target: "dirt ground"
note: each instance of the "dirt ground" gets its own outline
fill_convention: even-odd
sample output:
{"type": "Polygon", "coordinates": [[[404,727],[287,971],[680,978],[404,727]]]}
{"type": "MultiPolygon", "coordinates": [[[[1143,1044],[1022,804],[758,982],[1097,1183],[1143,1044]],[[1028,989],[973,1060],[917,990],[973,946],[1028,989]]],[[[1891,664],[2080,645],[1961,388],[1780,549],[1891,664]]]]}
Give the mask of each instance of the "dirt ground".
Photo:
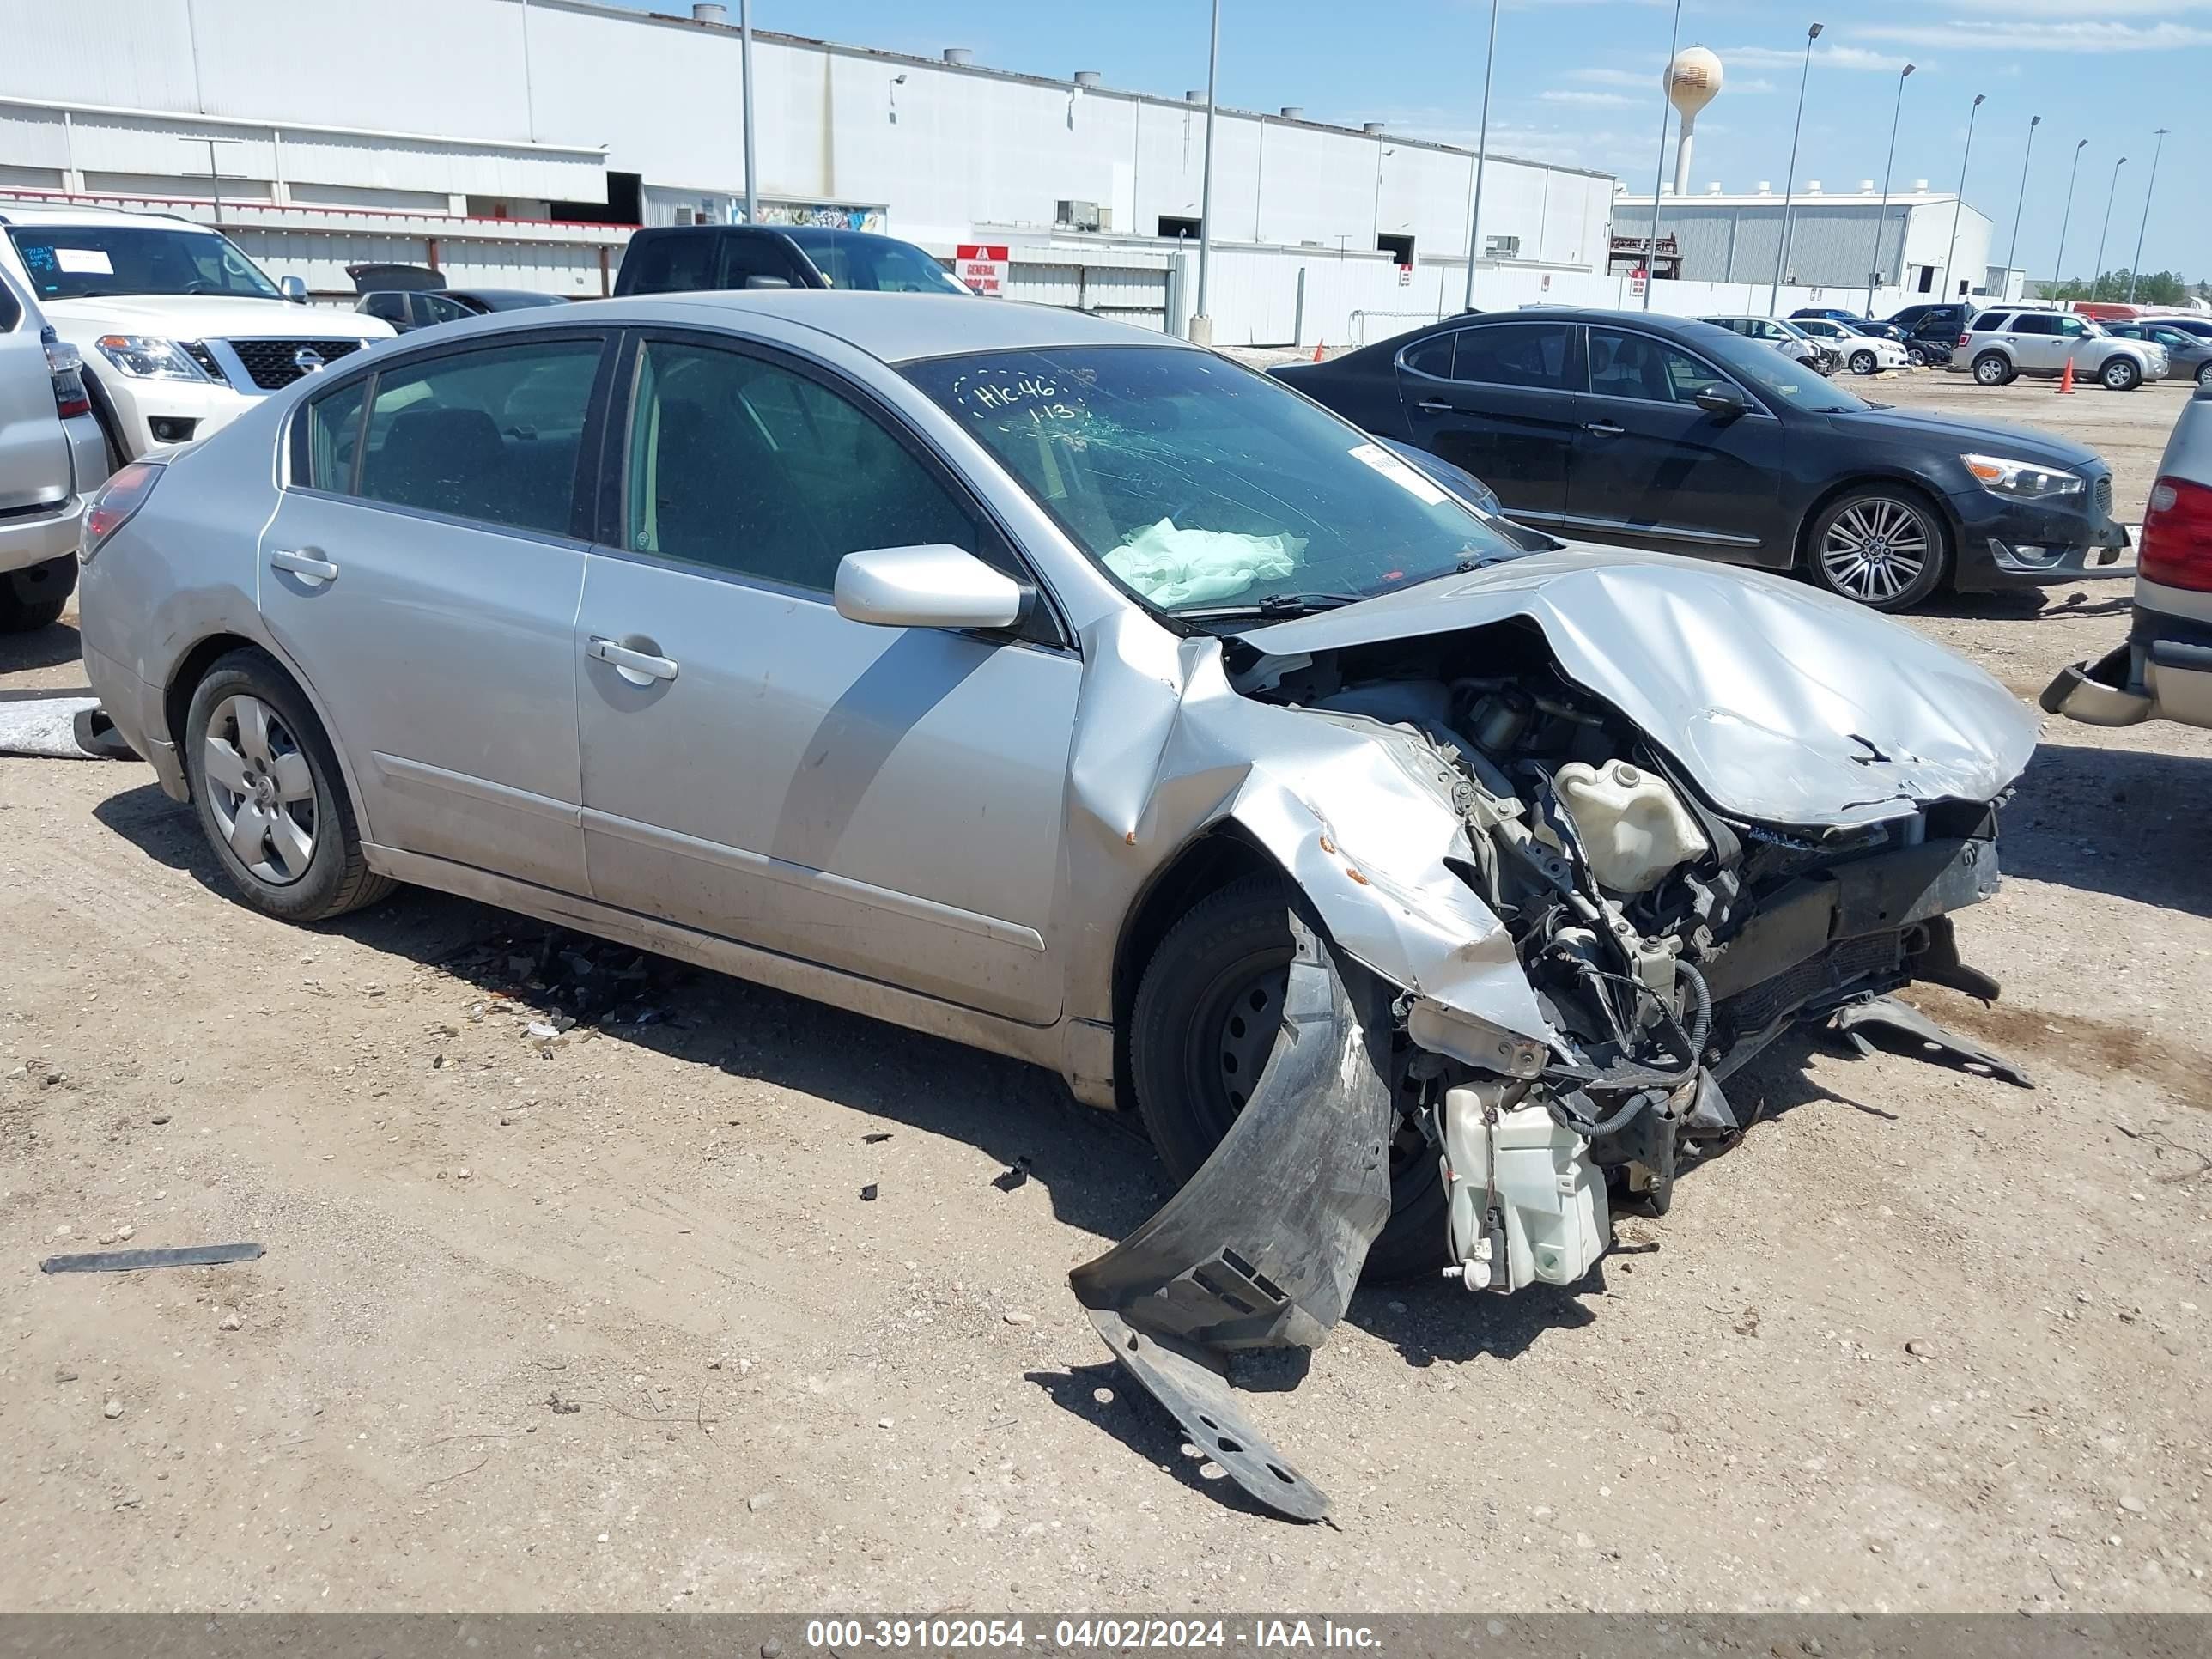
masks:
{"type": "MultiPolygon", "coordinates": [[[[1993,1010],[1938,992],[1924,1006],[2031,1067],[2033,1092],[1891,1053],[1856,1060],[1813,1038],[1773,1050],[1735,1091],[1766,1113],[1741,1146],[1686,1177],[1670,1217],[1622,1220],[1620,1249],[1580,1290],[1475,1301],[1452,1284],[1366,1290],[1311,1364],[1249,1366],[1255,1417],[1335,1500],[1334,1524],[1303,1528],[1256,1514],[1182,1452],[1170,1419],[1122,1384],[1065,1287],[1065,1272],[1135,1225],[1164,1194],[1146,1144],[1042,1073],[708,975],[567,940],[497,911],[418,891],[325,929],[289,928],[230,902],[192,820],[136,764],[0,759],[0,1599],[5,1609],[1539,1610],[2212,1609],[2212,1437],[2203,1405],[2212,1353],[2212,735],[2161,726],[2110,733],[2053,721],[2006,822],[2004,891],[1960,920],[1968,958],[2005,981],[1993,1010]],[[40,1258],[124,1237],[141,1247],[254,1239],[268,1253],[241,1266],[126,1275],[44,1276],[40,1258]],[[526,1024],[582,992],[590,1018],[548,1045],[526,1024]]],[[[1916,622],[2026,696],[2125,629],[2124,582],[1950,605],[1916,622]]],[[[1984,389],[1927,374],[1884,379],[1875,395],[2070,427],[2112,456],[2133,518],[2179,394],[1984,389]]],[[[0,694],[82,687],[72,627],[0,642],[0,694]]]]}

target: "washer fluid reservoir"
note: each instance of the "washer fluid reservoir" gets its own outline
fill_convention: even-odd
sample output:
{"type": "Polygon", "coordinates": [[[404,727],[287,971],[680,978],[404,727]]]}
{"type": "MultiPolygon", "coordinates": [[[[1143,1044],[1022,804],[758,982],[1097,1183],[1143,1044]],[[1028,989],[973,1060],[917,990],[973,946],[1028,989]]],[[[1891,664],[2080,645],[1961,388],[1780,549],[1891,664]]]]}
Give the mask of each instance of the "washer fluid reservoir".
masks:
{"type": "Polygon", "coordinates": [[[1554,775],[1554,787],[1583,842],[1593,874],[1601,885],[1617,892],[1633,894],[1648,891],[1680,864],[1707,851],[1708,842],[1698,825],[1667,781],[1617,757],[1598,769],[1579,761],[1561,766],[1554,775]]]}

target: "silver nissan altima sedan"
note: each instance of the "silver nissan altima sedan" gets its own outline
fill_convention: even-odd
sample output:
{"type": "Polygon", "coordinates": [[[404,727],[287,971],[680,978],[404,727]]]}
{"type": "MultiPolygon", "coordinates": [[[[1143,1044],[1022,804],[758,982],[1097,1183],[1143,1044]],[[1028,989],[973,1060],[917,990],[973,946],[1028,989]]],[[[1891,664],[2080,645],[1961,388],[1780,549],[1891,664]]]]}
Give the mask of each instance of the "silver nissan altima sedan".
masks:
{"type": "Polygon", "coordinates": [[[1905,629],[1785,579],[1620,549],[1542,548],[1483,511],[1465,475],[1408,460],[1262,374],[1160,336],[1039,307],[832,291],[708,294],[513,313],[423,333],[300,381],[203,445],[118,474],[92,514],[82,549],[84,659],[114,726],[198,819],[245,902],[307,923],[415,884],[449,890],[1057,1068],[1083,1100],[1139,1110],[1181,1191],[1073,1283],[1112,1351],[1244,1487],[1286,1515],[1318,1516],[1325,1501],[1254,1429],[1225,1380],[1225,1352],[1323,1340],[1363,1270],[1445,1273],[1477,1292],[1574,1283],[1608,1246],[1611,1205],[1664,1211],[1679,1158],[1728,1145],[1745,1127],[1724,1086],[1734,1068],[1796,1021],[1895,1027],[1996,1066],[1886,994],[1919,977],[1995,994],[1960,957],[1949,915],[1996,889],[1995,812],[2036,740],[2024,706],[1983,672],[1905,629]]]}

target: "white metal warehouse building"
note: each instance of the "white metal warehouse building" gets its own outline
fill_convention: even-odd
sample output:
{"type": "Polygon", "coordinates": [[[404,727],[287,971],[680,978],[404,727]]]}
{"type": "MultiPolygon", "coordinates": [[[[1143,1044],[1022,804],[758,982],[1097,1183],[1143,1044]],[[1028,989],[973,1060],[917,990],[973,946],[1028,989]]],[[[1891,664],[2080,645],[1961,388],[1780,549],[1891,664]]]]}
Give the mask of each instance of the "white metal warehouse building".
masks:
{"type": "MultiPolygon", "coordinates": [[[[600,294],[630,225],[738,217],[744,169],[739,36],[713,5],[678,18],[571,0],[386,0],[369,11],[326,0],[0,0],[0,192],[69,195],[210,216],[218,193],[225,227],[255,256],[327,295],[347,291],[343,265],[375,260],[435,264],[463,280],[600,294]]],[[[908,237],[944,257],[963,241],[1011,244],[1015,296],[1086,303],[1170,327],[1187,309],[1206,131],[1202,94],[1161,95],[1001,70],[756,32],[757,166],[764,220],[842,222],[908,237]]],[[[1463,289],[1475,160],[1467,150],[1381,131],[1326,125],[1289,108],[1276,115],[1223,110],[1218,118],[1212,307],[1221,343],[1290,343],[1342,334],[1355,309],[1384,320],[1456,309],[1463,289]]],[[[1604,273],[1614,182],[1608,175],[1492,155],[1485,172],[1484,251],[1520,275],[1604,273]]]]}

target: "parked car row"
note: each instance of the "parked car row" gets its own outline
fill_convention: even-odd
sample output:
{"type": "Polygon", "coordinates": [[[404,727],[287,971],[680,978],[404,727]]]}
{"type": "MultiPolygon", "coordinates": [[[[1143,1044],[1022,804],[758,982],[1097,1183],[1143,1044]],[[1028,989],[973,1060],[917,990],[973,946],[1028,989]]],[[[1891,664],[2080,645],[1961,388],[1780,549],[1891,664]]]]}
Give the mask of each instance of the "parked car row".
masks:
{"type": "Polygon", "coordinates": [[[1484,480],[1511,517],[1569,538],[1666,549],[1804,575],[1837,594],[1881,611],[1905,610],[1942,589],[1977,590],[2063,580],[2116,560],[2129,538],[2112,516],[2111,468],[2089,448],[2039,432],[1871,404],[1748,337],[1710,324],[1647,313],[1563,309],[1458,316],[1322,363],[1284,365],[1272,373],[1368,431],[1430,450],[1484,480]]]}

